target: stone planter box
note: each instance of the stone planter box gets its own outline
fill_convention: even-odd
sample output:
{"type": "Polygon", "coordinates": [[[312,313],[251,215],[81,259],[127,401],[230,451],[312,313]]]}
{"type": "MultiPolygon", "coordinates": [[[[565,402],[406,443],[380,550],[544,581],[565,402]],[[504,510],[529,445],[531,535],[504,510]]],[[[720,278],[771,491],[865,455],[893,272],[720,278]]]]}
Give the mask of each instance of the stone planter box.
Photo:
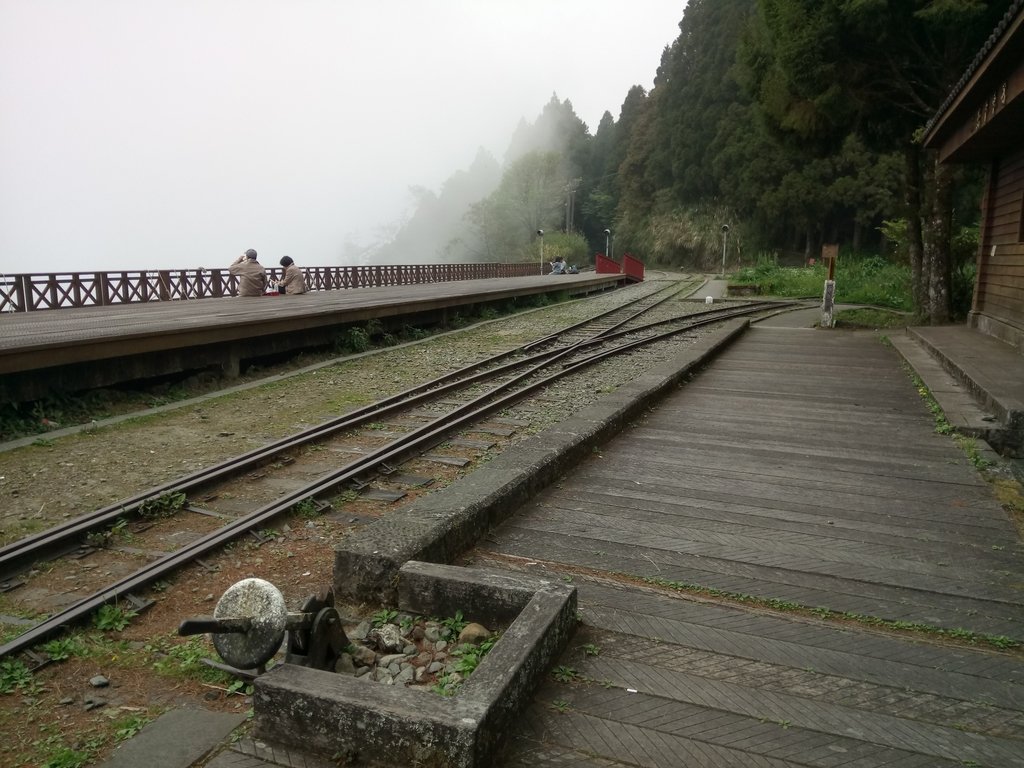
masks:
{"type": "Polygon", "coordinates": [[[503,635],[453,697],[285,664],[256,679],[254,696],[255,728],[257,737],[331,757],[342,756],[352,762],[466,768],[491,765],[498,740],[528,701],[545,670],[565,645],[576,623],[576,589],[564,583],[525,575],[410,561],[399,570],[397,587],[399,612],[448,617],[460,610],[466,618],[490,626],[508,626],[503,635]]]}

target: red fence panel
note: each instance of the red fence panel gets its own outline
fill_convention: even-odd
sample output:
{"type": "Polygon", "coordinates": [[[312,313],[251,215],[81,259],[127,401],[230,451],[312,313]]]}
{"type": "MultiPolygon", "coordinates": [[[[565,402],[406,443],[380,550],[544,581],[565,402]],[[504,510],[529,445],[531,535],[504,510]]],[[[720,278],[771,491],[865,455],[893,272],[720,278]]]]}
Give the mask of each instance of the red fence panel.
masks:
{"type": "Polygon", "coordinates": [[[631,279],[641,283],[644,279],[644,264],[640,261],[630,254],[626,253],[623,257],[622,269],[624,274],[631,279]]]}
{"type": "Polygon", "coordinates": [[[597,253],[595,259],[595,271],[600,274],[620,274],[621,270],[620,265],[615,261],[607,257],[601,253],[597,253]]]}

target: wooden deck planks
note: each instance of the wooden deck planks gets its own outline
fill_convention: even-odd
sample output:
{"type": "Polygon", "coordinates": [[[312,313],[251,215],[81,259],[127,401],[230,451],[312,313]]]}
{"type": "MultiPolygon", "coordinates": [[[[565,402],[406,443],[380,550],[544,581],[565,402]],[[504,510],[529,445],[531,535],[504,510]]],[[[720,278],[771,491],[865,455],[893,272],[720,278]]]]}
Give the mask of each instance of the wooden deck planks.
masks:
{"type": "Polygon", "coordinates": [[[622,281],[621,276],[588,274],[568,276],[557,284],[545,277],[500,278],[314,292],[297,296],[232,297],[28,312],[0,314],[0,373],[27,371],[52,365],[104,359],[118,355],[174,349],[278,334],[299,333],[307,329],[391,316],[400,316],[558,290],[584,292],[613,287],[622,281]]]}
{"type": "Polygon", "coordinates": [[[561,663],[578,672],[577,683],[546,682],[514,739],[505,765],[685,766],[1024,766],[1024,665],[1019,656],[934,644],[926,634],[908,638],[736,606],[697,602],[665,590],[628,585],[622,575],[678,582],[885,618],[1024,638],[1024,570],[1017,533],[990,491],[951,440],[934,433],[934,421],[891,350],[869,337],[762,329],[748,334],[656,409],[522,509],[472,554],[475,561],[534,571],[576,572],[583,626],[561,663]]]}

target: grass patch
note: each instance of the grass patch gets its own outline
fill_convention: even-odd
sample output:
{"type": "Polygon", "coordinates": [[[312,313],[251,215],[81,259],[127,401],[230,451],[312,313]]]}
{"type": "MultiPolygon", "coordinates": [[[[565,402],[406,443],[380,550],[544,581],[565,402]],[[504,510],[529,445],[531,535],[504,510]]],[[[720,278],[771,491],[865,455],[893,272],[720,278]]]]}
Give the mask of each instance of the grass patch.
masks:
{"type": "Polygon", "coordinates": [[[582,679],[580,673],[572,666],[561,665],[554,668],[551,673],[553,678],[558,682],[565,684],[576,682],[582,679]]]}
{"type": "Polygon", "coordinates": [[[101,606],[93,616],[93,625],[98,629],[102,631],[121,631],[127,627],[136,614],[117,605],[113,604],[106,604],[101,606]]]}
{"type": "Polygon", "coordinates": [[[835,327],[840,328],[875,329],[883,329],[902,328],[909,324],[910,317],[903,313],[890,310],[875,308],[856,308],[840,310],[835,313],[835,327]]]}
{"type": "Polygon", "coordinates": [[[955,428],[950,424],[941,407],[936,400],[930,390],[923,381],[911,367],[903,362],[903,367],[912,380],[920,396],[935,419],[935,430],[938,434],[951,435],[955,434],[955,428]]]}
{"type": "Polygon", "coordinates": [[[991,471],[994,465],[983,453],[975,438],[959,434],[946,418],[941,408],[930,391],[913,369],[904,364],[904,368],[913,381],[926,405],[934,416],[936,425],[935,432],[951,435],[972,466],[977,469],[992,487],[997,499],[1010,516],[1020,536],[1024,538],[1024,490],[1019,482],[991,471]]]}
{"type": "Polygon", "coordinates": [[[113,722],[115,743],[120,743],[133,737],[154,719],[147,715],[141,714],[131,714],[113,722]]]}
{"type": "Polygon", "coordinates": [[[7,658],[0,661],[0,693],[9,694],[15,691],[26,692],[34,691],[36,687],[35,680],[26,665],[21,660],[7,658]]]}
{"type": "Polygon", "coordinates": [[[141,517],[152,520],[168,518],[173,516],[188,504],[185,492],[167,492],[155,498],[148,499],[139,506],[138,513],[141,517]]]}
{"type": "MultiPolygon", "coordinates": [[[[1009,514],[1017,529],[1018,535],[1024,538],[1024,489],[1016,479],[999,476],[991,476],[989,478],[997,498],[1009,514]]],[[[986,473],[987,477],[992,473],[986,473]]]]}
{"type": "Polygon", "coordinates": [[[51,660],[56,661],[64,660],[73,657],[82,657],[87,655],[88,651],[84,641],[80,635],[73,634],[48,641],[42,645],[42,650],[48,655],[51,660]]]}
{"type": "Polygon", "coordinates": [[[498,641],[499,636],[495,635],[485,640],[479,645],[466,643],[458,645],[450,651],[450,655],[456,658],[455,670],[464,676],[469,676],[498,641]]]}
{"type": "MultiPolygon", "coordinates": [[[[865,304],[901,311],[911,311],[910,272],[906,266],[892,263],[879,256],[857,257],[840,258],[835,274],[837,303],[865,304]]],[[[780,267],[769,259],[762,259],[757,265],[741,269],[730,278],[730,285],[755,286],[760,294],[781,297],[821,297],[827,276],[827,268],[821,263],[805,267],[780,267]]]]}
{"type": "Polygon", "coordinates": [[[978,445],[978,441],[975,438],[953,433],[953,439],[965,454],[972,466],[979,470],[985,470],[993,466],[993,462],[985,457],[978,445]]]}
{"type": "Polygon", "coordinates": [[[145,646],[145,651],[154,657],[152,668],[161,675],[173,678],[181,678],[197,680],[204,683],[227,685],[233,680],[228,674],[204,664],[202,660],[208,658],[212,655],[204,636],[194,637],[182,642],[176,642],[177,636],[157,637],[154,642],[145,646]]]}
{"type": "Polygon", "coordinates": [[[842,612],[820,607],[814,608],[798,603],[771,598],[764,598],[695,584],[673,581],[656,577],[645,577],[619,573],[622,577],[654,586],[685,593],[712,597],[729,601],[829,620],[854,623],[866,626],[902,632],[928,634],[973,645],[982,645],[1002,650],[1019,649],[1022,643],[1007,636],[979,633],[960,628],[944,628],[922,622],[910,622],[885,619],[878,617],[848,612],[842,612]]]}
{"type": "Polygon", "coordinates": [[[307,520],[311,520],[319,517],[321,513],[320,508],[313,499],[303,499],[295,504],[293,508],[294,513],[299,517],[307,520]]]}

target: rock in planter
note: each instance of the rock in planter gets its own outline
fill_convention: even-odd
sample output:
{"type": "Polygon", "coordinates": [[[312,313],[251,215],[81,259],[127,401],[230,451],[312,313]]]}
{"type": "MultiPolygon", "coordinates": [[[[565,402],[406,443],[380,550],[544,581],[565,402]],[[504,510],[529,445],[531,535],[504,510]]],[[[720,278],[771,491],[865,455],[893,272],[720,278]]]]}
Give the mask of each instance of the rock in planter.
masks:
{"type": "Polygon", "coordinates": [[[366,667],[373,666],[376,662],[376,655],[373,650],[361,645],[354,645],[351,652],[354,662],[358,665],[366,667]]]}
{"type": "Polygon", "coordinates": [[[372,630],[369,634],[369,639],[374,642],[381,651],[387,653],[392,653],[401,652],[406,644],[399,628],[392,624],[384,624],[372,630]]]}
{"type": "Polygon", "coordinates": [[[458,644],[465,644],[480,645],[491,636],[491,632],[485,627],[477,623],[470,623],[465,626],[460,633],[458,639],[458,644]]]}

